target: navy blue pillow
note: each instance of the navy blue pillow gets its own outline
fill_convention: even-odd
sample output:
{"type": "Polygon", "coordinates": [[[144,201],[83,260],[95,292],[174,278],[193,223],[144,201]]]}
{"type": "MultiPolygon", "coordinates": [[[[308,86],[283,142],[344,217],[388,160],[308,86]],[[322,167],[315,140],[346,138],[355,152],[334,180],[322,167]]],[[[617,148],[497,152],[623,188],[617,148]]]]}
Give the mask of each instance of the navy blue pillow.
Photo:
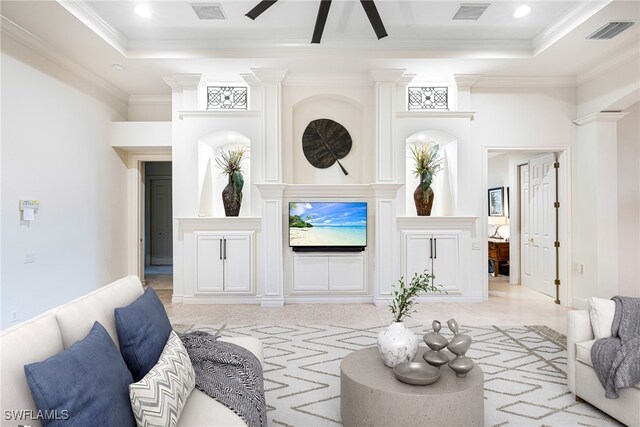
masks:
{"type": "Polygon", "coordinates": [[[158,361],[171,332],[172,328],[164,307],[154,291],[149,286],[142,296],[128,306],[115,309],[115,319],[121,353],[132,375],[135,382],[140,381],[158,361]]]}
{"type": "Polygon", "coordinates": [[[131,407],[128,387],[133,381],[131,374],[112,339],[100,323],[95,322],[89,334],[83,339],[73,344],[70,348],[43,361],[30,364],[23,367],[37,409],[54,419],[41,419],[43,426],[88,426],[92,425],[119,426],[136,426],[131,407]]]}

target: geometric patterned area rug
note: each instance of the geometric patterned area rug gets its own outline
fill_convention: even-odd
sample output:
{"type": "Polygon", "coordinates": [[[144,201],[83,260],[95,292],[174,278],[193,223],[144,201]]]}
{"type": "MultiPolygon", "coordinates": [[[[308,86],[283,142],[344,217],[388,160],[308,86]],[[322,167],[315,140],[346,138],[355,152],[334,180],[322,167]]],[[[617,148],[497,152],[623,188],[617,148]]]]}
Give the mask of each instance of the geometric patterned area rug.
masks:
{"type": "MultiPolygon", "coordinates": [[[[460,330],[474,338],[468,354],[483,369],[485,376],[485,426],[616,426],[622,425],[587,403],[577,403],[566,385],[566,341],[564,336],[544,326],[461,326],[460,330]]],[[[305,427],[320,426],[340,426],[340,360],[353,351],[376,345],[377,334],[384,326],[363,327],[299,325],[173,325],[178,331],[203,330],[225,336],[250,336],[260,339],[264,344],[264,368],[265,392],[268,409],[268,425],[305,427]]],[[[420,337],[432,328],[418,326],[412,328],[420,337]]],[[[449,339],[451,334],[445,326],[442,331],[449,339]]]]}

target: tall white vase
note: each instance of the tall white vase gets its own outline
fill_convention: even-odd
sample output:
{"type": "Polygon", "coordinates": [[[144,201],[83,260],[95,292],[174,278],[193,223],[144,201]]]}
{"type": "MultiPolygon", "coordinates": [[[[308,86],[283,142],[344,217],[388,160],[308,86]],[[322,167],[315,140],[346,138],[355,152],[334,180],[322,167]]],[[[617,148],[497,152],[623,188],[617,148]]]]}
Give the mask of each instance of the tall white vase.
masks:
{"type": "Polygon", "coordinates": [[[379,333],[377,343],[379,352],[385,365],[389,367],[393,367],[401,363],[412,361],[415,357],[418,349],[419,339],[411,330],[407,328],[403,322],[393,322],[379,333]]]}

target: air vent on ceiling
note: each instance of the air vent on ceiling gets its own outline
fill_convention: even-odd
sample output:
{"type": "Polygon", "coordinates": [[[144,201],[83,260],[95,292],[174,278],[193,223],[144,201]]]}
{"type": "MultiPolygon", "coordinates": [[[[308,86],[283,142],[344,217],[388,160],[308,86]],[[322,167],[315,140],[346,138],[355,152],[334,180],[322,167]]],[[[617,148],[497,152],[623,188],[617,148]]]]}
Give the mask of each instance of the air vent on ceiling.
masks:
{"type": "Polygon", "coordinates": [[[224,12],[220,3],[189,3],[200,20],[222,19],[226,19],[224,12]]]}
{"type": "Polygon", "coordinates": [[[452,19],[455,20],[478,20],[490,5],[489,3],[464,3],[460,4],[459,8],[455,14],[452,19]]]}
{"type": "Polygon", "coordinates": [[[588,39],[611,39],[615,37],[627,29],[635,23],[633,22],[618,21],[614,22],[610,22],[605,25],[586,37],[588,39]]]}

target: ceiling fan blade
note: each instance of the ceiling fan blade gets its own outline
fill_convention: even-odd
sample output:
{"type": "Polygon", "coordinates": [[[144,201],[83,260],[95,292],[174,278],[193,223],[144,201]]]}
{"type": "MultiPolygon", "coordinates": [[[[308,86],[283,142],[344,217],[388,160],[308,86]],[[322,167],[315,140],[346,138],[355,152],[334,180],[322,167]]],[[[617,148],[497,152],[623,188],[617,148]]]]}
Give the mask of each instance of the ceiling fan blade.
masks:
{"type": "Polygon", "coordinates": [[[324,29],[327,19],[332,0],[321,0],[317,16],[313,34],[311,42],[316,44],[320,43],[323,33],[324,29]]]}
{"type": "Polygon", "coordinates": [[[246,16],[253,20],[254,20],[270,7],[278,1],[276,0],[262,0],[252,9],[246,14],[244,15],[246,16]]]}
{"type": "Polygon", "coordinates": [[[361,3],[374,30],[378,39],[384,38],[388,35],[379,14],[377,9],[373,0],[360,0],[361,3]]]}

